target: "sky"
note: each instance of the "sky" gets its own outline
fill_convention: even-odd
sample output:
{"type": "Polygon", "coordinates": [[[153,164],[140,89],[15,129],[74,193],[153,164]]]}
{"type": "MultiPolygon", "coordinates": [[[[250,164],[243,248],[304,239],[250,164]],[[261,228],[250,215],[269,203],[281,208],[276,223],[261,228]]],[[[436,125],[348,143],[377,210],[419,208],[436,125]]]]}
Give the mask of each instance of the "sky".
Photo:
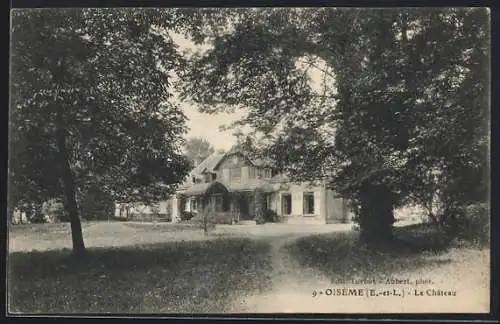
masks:
{"type": "MultiPolygon", "coordinates": [[[[236,142],[236,138],[232,135],[232,131],[221,132],[219,129],[220,126],[227,125],[239,119],[245,115],[241,112],[229,113],[223,113],[212,115],[198,112],[196,106],[192,104],[184,102],[179,102],[179,104],[188,118],[187,125],[189,129],[186,138],[193,137],[204,137],[216,150],[220,149],[229,150],[236,142]]],[[[181,51],[188,49],[193,49],[194,45],[188,40],[179,34],[175,34],[171,36],[179,46],[181,51]]]]}
{"type": "Polygon", "coordinates": [[[216,150],[219,149],[229,150],[236,142],[236,138],[232,135],[232,131],[223,132],[219,131],[219,126],[228,124],[241,118],[244,114],[240,113],[211,115],[198,112],[194,106],[184,103],[180,103],[188,119],[187,123],[189,130],[186,137],[204,137],[216,150]]]}

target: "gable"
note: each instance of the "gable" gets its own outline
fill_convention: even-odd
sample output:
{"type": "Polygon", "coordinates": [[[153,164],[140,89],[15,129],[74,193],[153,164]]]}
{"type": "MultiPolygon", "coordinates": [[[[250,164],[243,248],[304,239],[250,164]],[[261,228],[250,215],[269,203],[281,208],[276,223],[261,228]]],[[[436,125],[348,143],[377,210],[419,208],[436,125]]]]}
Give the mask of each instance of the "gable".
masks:
{"type": "Polygon", "coordinates": [[[205,171],[209,171],[209,172],[213,171],[215,166],[224,158],[224,155],[220,154],[212,154],[212,155],[208,157],[197,166],[190,172],[190,176],[201,176],[205,171]]]}
{"type": "Polygon", "coordinates": [[[228,154],[222,158],[219,162],[214,168],[214,170],[218,170],[226,168],[233,168],[247,166],[251,166],[252,164],[243,154],[239,153],[231,153],[233,154],[228,154]]]}

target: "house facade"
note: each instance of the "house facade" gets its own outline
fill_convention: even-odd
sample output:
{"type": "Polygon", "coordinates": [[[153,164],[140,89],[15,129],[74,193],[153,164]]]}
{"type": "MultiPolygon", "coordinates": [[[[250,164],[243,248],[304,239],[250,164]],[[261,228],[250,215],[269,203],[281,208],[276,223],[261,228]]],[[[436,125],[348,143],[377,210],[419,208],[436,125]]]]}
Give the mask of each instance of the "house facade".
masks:
{"type": "Polygon", "coordinates": [[[348,221],[348,213],[345,200],[338,197],[321,182],[305,183],[293,183],[285,175],[277,173],[262,160],[251,160],[239,151],[232,151],[225,154],[214,154],[198,165],[190,174],[187,180],[179,189],[176,196],[172,200],[172,221],[179,221],[183,212],[199,212],[206,206],[207,202],[213,202],[215,212],[226,212],[233,213],[238,222],[244,222],[253,221],[255,217],[255,191],[258,190],[264,194],[264,208],[275,212],[280,222],[293,223],[335,223],[348,221]]]}
{"type": "Polygon", "coordinates": [[[264,210],[272,210],[277,217],[278,222],[302,224],[307,223],[321,224],[349,222],[349,216],[345,200],[335,196],[334,192],[326,188],[324,182],[299,183],[291,182],[286,175],[278,173],[261,160],[252,160],[239,151],[232,151],[225,154],[213,154],[193,169],[185,181],[179,188],[174,196],[169,199],[168,203],[160,203],[160,207],[169,206],[171,210],[161,210],[159,214],[168,213],[172,222],[177,222],[181,221],[183,213],[197,214],[208,206],[216,213],[223,213],[230,214],[236,224],[254,223],[256,206],[256,190],[263,196],[259,203],[264,205],[264,210]]]}

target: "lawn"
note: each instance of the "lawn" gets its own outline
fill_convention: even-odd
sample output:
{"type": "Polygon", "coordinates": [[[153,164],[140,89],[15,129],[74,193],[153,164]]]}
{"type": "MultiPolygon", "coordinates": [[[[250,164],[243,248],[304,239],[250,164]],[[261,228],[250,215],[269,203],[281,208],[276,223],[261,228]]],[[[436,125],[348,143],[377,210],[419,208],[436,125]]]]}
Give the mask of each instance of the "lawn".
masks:
{"type": "Polygon", "coordinates": [[[457,282],[464,278],[468,278],[472,269],[478,269],[477,276],[486,275],[489,270],[489,248],[482,246],[447,244],[441,240],[442,235],[438,233],[425,223],[418,225],[412,225],[395,229],[395,235],[398,240],[396,245],[380,249],[371,249],[359,242],[357,232],[350,232],[316,235],[302,238],[286,247],[287,251],[303,266],[318,269],[334,282],[338,279],[362,279],[367,278],[382,279],[400,274],[413,278],[434,277],[436,281],[450,281],[454,278],[439,278],[435,276],[446,276],[449,271],[455,272],[453,275],[457,282]]]}
{"type": "Polygon", "coordinates": [[[8,287],[10,312],[46,314],[55,313],[190,313],[231,312],[234,303],[241,294],[265,290],[269,285],[267,275],[271,268],[267,257],[269,245],[245,239],[231,239],[227,238],[203,241],[174,242],[114,248],[90,248],[89,253],[84,259],[78,260],[72,257],[68,249],[55,251],[33,252],[16,252],[9,255],[8,287]]]}
{"type": "MultiPolygon", "coordinates": [[[[82,226],[83,234],[86,246],[91,247],[108,247],[127,246],[139,244],[151,244],[182,241],[190,241],[197,240],[202,241],[207,239],[200,228],[196,226],[185,224],[159,223],[155,225],[150,223],[122,222],[110,222],[102,221],[100,222],[82,222],[82,226]]],[[[58,249],[71,248],[71,232],[69,223],[55,223],[53,224],[32,224],[14,225],[9,228],[9,252],[60,250],[58,249]]],[[[210,233],[208,239],[213,239],[230,236],[216,233],[210,233]]]]}

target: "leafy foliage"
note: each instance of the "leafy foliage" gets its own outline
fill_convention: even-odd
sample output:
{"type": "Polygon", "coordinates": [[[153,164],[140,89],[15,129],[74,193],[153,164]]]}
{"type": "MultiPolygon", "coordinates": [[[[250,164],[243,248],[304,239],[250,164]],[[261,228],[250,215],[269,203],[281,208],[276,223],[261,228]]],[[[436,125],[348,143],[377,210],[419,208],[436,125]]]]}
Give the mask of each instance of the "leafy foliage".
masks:
{"type": "Polygon", "coordinates": [[[52,222],[59,221],[68,221],[67,215],[65,215],[64,205],[60,199],[51,199],[46,202],[43,203],[42,208],[42,214],[49,218],[52,222]]]}
{"type": "Polygon", "coordinates": [[[89,186],[80,199],[78,204],[82,219],[89,220],[108,220],[114,213],[115,209],[115,205],[111,195],[109,193],[94,185],[93,186],[89,186]]]}
{"type": "MultiPolygon", "coordinates": [[[[59,9],[15,10],[12,14],[12,61],[10,135],[11,140],[10,179],[12,196],[9,205],[14,206],[24,199],[41,201],[58,196],[64,196],[67,211],[74,225],[73,234],[79,231],[76,197],[77,190],[86,191],[90,184],[101,188],[115,200],[155,200],[174,191],[187,172],[189,165],[180,151],[180,137],[185,131],[185,115],[171,100],[170,81],[172,74],[183,66],[183,58],[167,31],[183,32],[187,30],[182,23],[186,17],[180,10],[136,9],[59,9]]],[[[83,241],[80,237],[78,247],[83,248],[83,241]]]]}
{"type": "Polygon", "coordinates": [[[276,211],[275,211],[271,209],[267,209],[265,212],[264,217],[265,222],[277,222],[279,217],[276,211]]]}
{"type": "Polygon", "coordinates": [[[192,219],[196,214],[190,211],[188,211],[182,210],[180,214],[181,218],[181,220],[186,221],[192,219]]]}
{"type": "Polygon", "coordinates": [[[265,215],[266,217],[265,198],[266,200],[265,194],[260,188],[256,188],[254,191],[254,200],[253,198],[254,206],[254,220],[255,220],[257,224],[262,224],[266,221],[265,215]]]}
{"type": "MultiPolygon", "coordinates": [[[[233,22],[232,27],[207,38],[210,48],[193,56],[189,71],[183,75],[182,94],[198,103],[201,111],[212,113],[243,107],[249,114],[233,126],[248,125],[254,128],[258,152],[274,160],[277,168],[288,173],[295,180],[329,178],[331,187],[350,200],[363,227],[375,233],[389,233],[393,219],[393,208],[412,201],[428,207],[437,201],[443,204],[443,216],[452,215],[451,206],[487,199],[488,109],[489,55],[489,12],[482,8],[382,9],[311,8],[303,9],[260,9],[235,10],[225,16],[233,22]],[[380,191],[388,193],[384,204],[373,205],[380,191]],[[320,86],[314,87],[310,70],[321,76],[320,86]],[[377,230],[375,225],[382,223],[384,228],[377,230]]],[[[227,13],[211,12],[206,15],[208,21],[227,13]]]]}
{"type": "Polygon", "coordinates": [[[194,162],[196,164],[200,163],[208,157],[215,151],[212,145],[205,139],[201,137],[194,137],[188,139],[184,145],[185,153],[190,161],[194,162]]]}
{"type": "Polygon", "coordinates": [[[454,226],[455,226],[456,236],[458,239],[468,241],[478,245],[488,246],[490,238],[490,204],[482,203],[480,204],[473,204],[466,207],[464,214],[460,218],[456,220],[454,226]]]}

